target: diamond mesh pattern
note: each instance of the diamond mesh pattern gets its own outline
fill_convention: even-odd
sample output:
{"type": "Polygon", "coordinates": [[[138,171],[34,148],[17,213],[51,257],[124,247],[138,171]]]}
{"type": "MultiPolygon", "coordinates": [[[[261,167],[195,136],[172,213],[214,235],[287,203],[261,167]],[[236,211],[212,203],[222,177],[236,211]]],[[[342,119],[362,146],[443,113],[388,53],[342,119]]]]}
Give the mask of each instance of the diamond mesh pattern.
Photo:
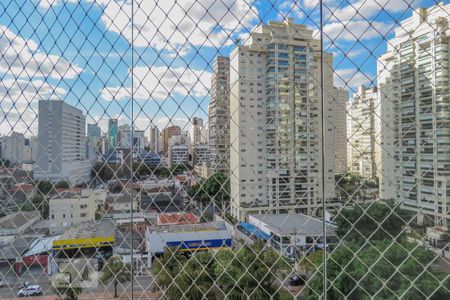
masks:
{"type": "Polygon", "coordinates": [[[450,193],[450,95],[449,91],[450,3],[431,0],[267,0],[9,0],[0,2],[0,299],[30,296],[49,299],[450,299],[450,236],[448,232],[450,193]]]}

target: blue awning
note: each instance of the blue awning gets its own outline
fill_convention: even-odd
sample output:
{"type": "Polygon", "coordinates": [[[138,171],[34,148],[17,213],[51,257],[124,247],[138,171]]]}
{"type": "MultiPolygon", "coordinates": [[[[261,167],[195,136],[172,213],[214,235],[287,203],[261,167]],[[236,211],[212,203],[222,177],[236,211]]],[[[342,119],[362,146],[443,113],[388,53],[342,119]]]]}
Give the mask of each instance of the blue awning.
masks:
{"type": "Polygon", "coordinates": [[[270,239],[270,235],[264,232],[257,227],[252,224],[244,222],[240,222],[237,226],[243,229],[247,235],[252,236],[252,235],[259,239],[269,240],[270,239]]]}

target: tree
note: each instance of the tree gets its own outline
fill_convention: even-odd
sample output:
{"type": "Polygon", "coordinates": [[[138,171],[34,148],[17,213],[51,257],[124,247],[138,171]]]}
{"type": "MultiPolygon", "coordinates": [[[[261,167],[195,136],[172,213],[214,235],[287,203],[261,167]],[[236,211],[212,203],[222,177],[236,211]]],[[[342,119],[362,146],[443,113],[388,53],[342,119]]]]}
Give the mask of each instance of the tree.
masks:
{"type": "Polygon", "coordinates": [[[341,210],[336,219],[337,225],[336,233],[341,240],[344,238],[347,240],[358,240],[362,242],[369,238],[372,240],[393,239],[399,238],[403,236],[405,226],[408,226],[410,222],[414,219],[414,215],[406,211],[401,209],[400,204],[392,201],[386,202],[374,202],[368,205],[357,206],[350,208],[341,210]]]}
{"type": "Polygon", "coordinates": [[[97,162],[92,168],[91,174],[93,179],[94,178],[98,178],[105,182],[111,179],[115,176],[115,172],[117,171],[117,166],[114,166],[109,164],[105,162],[97,162]]]}
{"type": "MultiPolygon", "coordinates": [[[[152,273],[156,276],[156,280],[158,284],[161,289],[170,289],[168,288],[177,289],[176,285],[173,285],[173,280],[180,271],[182,267],[186,261],[186,257],[179,255],[176,248],[169,248],[169,247],[165,249],[163,256],[155,260],[152,267],[152,273]]],[[[176,290],[175,292],[170,292],[170,294],[176,294],[176,290]]]]}
{"type": "Polygon", "coordinates": [[[189,195],[194,198],[201,203],[204,204],[210,203],[213,200],[221,209],[223,215],[226,211],[226,207],[228,207],[230,200],[230,185],[228,177],[222,173],[218,172],[210,176],[205,182],[196,184],[191,190],[189,195]]]}
{"type": "MultiPolygon", "coordinates": [[[[450,278],[444,273],[433,270],[429,265],[435,258],[435,254],[421,247],[417,247],[417,244],[405,241],[393,243],[390,239],[376,241],[362,248],[354,242],[339,245],[327,259],[327,278],[331,283],[326,295],[330,299],[368,299],[373,297],[377,298],[398,299],[396,298],[415,299],[430,298],[435,299],[449,299],[450,278]],[[424,295],[418,298],[417,295],[424,295]]],[[[316,299],[318,294],[323,294],[323,278],[321,257],[314,257],[310,255],[310,259],[317,268],[318,272],[311,278],[306,291],[306,299],[316,299]]]]}
{"type": "Polygon", "coordinates": [[[49,210],[48,202],[44,196],[41,193],[37,192],[32,196],[31,200],[26,200],[28,201],[24,202],[20,208],[20,210],[25,211],[38,211],[40,212],[43,219],[47,219],[48,218],[49,210]]]}
{"type": "Polygon", "coordinates": [[[116,298],[118,297],[117,290],[117,286],[119,283],[122,284],[131,281],[132,277],[131,272],[131,268],[128,264],[124,264],[120,256],[111,257],[103,268],[100,278],[100,283],[106,284],[111,281],[113,282],[114,286],[114,297],[116,298]]]}
{"type": "Polygon", "coordinates": [[[276,275],[281,269],[289,269],[290,265],[273,249],[266,246],[264,242],[259,241],[250,246],[245,245],[235,252],[231,250],[220,250],[216,256],[215,273],[216,283],[227,296],[229,299],[245,299],[249,296],[250,299],[271,299],[274,295],[278,298],[277,289],[275,285],[276,275]]]}
{"type": "MultiPolygon", "coordinates": [[[[327,293],[328,299],[368,299],[372,298],[403,299],[449,299],[450,278],[446,277],[444,273],[433,270],[430,265],[436,258],[436,254],[415,243],[407,242],[405,230],[413,219],[414,215],[401,209],[399,205],[392,201],[353,207],[349,209],[342,210],[336,220],[338,224],[336,232],[341,242],[327,258],[327,271],[326,276],[329,283],[327,293]]],[[[317,296],[323,294],[323,256],[315,253],[307,257],[308,262],[303,266],[315,272],[308,283],[307,289],[305,293],[306,299],[317,299],[317,296]]]]}
{"type": "Polygon", "coordinates": [[[60,188],[65,189],[69,189],[70,187],[70,186],[69,182],[65,181],[59,181],[55,184],[54,188],[55,186],[55,189],[59,189],[60,188]]]}
{"type": "Polygon", "coordinates": [[[40,195],[46,196],[52,192],[53,190],[53,186],[52,182],[46,180],[42,180],[38,182],[37,187],[38,191],[42,194],[40,195]]]}
{"type": "Polygon", "coordinates": [[[247,299],[247,295],[252,299],[270,299],[275,294],[275,300],[279,297],[275,283],[279,271],[292,268],[274,249],[267,247],[264,242],[257,242],[250,246],[246,245],[238,250],[222,249],[215,254],[208,252],[196,252],[188,259],[176,252],[175,248],[167,248],[163,256],[154,262],[152,271],[160,288],[164,290],[164,295],[169,299],[200,299],[205,297],[209,299],[224,299],[247,299]]]}

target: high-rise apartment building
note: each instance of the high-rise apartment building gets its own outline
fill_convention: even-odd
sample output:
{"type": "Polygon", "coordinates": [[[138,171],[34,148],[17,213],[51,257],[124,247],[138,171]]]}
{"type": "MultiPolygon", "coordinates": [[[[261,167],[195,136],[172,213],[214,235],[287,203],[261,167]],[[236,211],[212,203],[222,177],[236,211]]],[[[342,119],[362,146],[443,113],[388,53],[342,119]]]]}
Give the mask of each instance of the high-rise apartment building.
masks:
{"type": "Polygon", "coordinates": [[[322,110],[321,93],[321,64],[320,41],[313,38],[313,30],[288,20],[283,22],[271,22],[267,25],[260,25],[252,33],[248,43],[236,47],[231,54],[230,71],[230,145],[231,213],[240,220],[244,219],[247,214],[267,212],[273,213],[300,212],[315,214],[322,205],[322,199],[328,201],[334,198],[334,128],[332,98],[333,92],[332,55],[324,53],[325,106],[322,110]],[[322,111],[324,114],[325,137],[322,141],[322,111]],[[322,148],[325,152],[325,160],[322,160],[322,148]],[[325,182],[321,181],[324,174],[325,182]]]}
{"type": "Polygon", "coordinates": [[[109,150],[113,150],[116,148],[117,144],[118,124],[118,119],[113,119],[112,117],[108,122],[108,142],[109,150]]]}
{"type": "Polygon", "coordinates": [[[9,136],[0,137],[0,158],[4,160],[8,160],[12,163],[20,163],[25,160],[29,160],[27,153],[27,147],[25,147],[25,136],[21,133],[16,132],[12,132],[9,136]]]}
{"type": "Polygon", "coordinates": [[[95,157],[97,157],[102,153],[101,148],[101,135],[102,133],[100,128],[97,124],[93,123],[95,124],[87,124],[87,139],[86,148],[87,158],[91,160],[95,157]]]}
{"type": "Polygon", "coordinates": [[[34,175],[35,179],[45,179],[53,181],[65,180],[75,184],[83,183],[88,181],[90,176],[90,164],[86,158],[85,148],[86,136],[86,128],[85,117],[82,111],[60,100],[41,100],[39,103],[38,146],[38,151],[37,160],[34,169],[34,175]]]}
{"type": "Polygon", "coordinates": [[[364,86],[360,86],[357,91],[350,100],[348,113],[351,124],[351,129],[350,134],[347,138],[347,142],[350,144],[350,148],[352,152],[349,171],[360,175],[368,179],[374,180],[378,177],[380,152],[379,143],[379,139],[380,133],[377,129],[377,125],[379,117],[378,93],[376,87],[368,88],[364,86]]]}
{"type": "Polygon", "coordinates": [[[164,128],[161,133],[161,140],[160,144],[163,155],[168,155],[169,146],[170,138],[173,136],[181,135],[181,128],[178,126],[169,126],[171,127],[164,128]]]}
{"type": "Polygon", "coordinates": [[[150,129],[149,143],[150,151],[157,153],[161,152],[160,147],[160,134],[159,130],[157,126],[151,126],[150,129]]]}
{"type": "Polygon", "coordinates": [[[419,221],[428,220],[437,225],[449,226],[450,214],[450,103],[449,78],[450,16],[449,17],[450,5],[441,3],[427,9],[421,8],[414,11],[412,17],[402,21],[400,26],[395,30],[395,36],[389,41],[387,52],[379,59],[378,70],[379,97],[381,104],[382,161],[380,193],[381,198],[388,199],[392,198],[401,202],[404,208],[417,212],[419,221]]]}
{"type": "Polygon", "coordinates": [[[222,172],[227,175],[229,175],[229,155],[230,141],[230,60],[228,57],[218,56],[214,64],[214,71],[211,83],[211,100],[209,104],[209,110],[208,114],[209,120],[208,124],[209,128],[209,143],[211,147],[211,169],[215,172],[222,172]]]}
{"type": "Polygon", "coordinates": [[[90,137],[95,137],[100,138],[102,133],[101,130],[101,128],[97,125],[99,124],[94,123],[92,124],[87,124],[87,136],[90,137]]]}
{"type": "Polygon", "coordinates": [[[193,117],[192,120],[192,125],[190,131],[191,144],[193,145],[200,144],[206,144],[208,141],[207,135],[207,131],[203,123],[203,118],[193,117]]]}
{"type": "Polygon", "coordinates": [[[127,124],[123,124],[118,127],[117,136],[117,147],[123,149],[129,149],[133,146],[133,153],[140,153],[144,151],[145,145],[145,133],[143,130],[139,130],[135,129],[133,132],[131,126],[127,124]]]}
{"type": "Polygon", "coordinates": [[[344,89],[338,88],[333,88],[333,101],[334,123],[335,157],[335,171],[341,173],[345,173],[347,170],[347,116],[346,107],[349,97],[348,91],[344,89]]]}

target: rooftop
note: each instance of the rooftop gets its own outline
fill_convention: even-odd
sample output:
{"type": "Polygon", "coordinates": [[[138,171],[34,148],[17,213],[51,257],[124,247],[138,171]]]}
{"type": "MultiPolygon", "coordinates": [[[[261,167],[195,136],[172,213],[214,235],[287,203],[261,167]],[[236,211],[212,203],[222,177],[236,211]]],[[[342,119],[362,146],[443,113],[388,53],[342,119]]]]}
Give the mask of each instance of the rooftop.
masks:
{"type": "Polygon", "coordinates": [[[205,223],[187,224],[170,225],[158,226],[150,226],[149,229],[150,232],[161,233],[163,232],[168,233],[173,233],[178,234],[182,232],[201,232],[226,230],[225,223],[222,221],[218,221],[216,222],[205,223]]]}
{"type": "Polygon", "coordinates": [[[65,232],[61,235],[60,240],[68,239],[85,238],[90,238],[104,236],[102,237],[110,236],[114,235],[115,231],[115,226],[111,220],[105,219],[107,220],[102,220],[98,222],[94,221],[86,222],[76,226],[68,228],[65,232]]]}
{"type": "Polygon", "coordinates": [[[176,213],[174,214],[162,214],[158,215],[158,222],[157,220],[158,225],[180,224],[194,224],[199,222],[199,218],[192,213],[176,213]]]}
{"type": "Polygon", "coordinates": [[[6,216],[0,218],[0,230],[3,229],[16,229],[20,228],[28,223],[32,221],[36,221],[36,222],[40,219],[40,215],[38,211],[19,211],[6,216]]]}
{"type": "MultiPolygon", "coordinates": [[[[281,235],[289,235],[294,234],[303,233],[311,235],[323,235],[323,221],[319,219],[308,216],[307,215],[298,213],[299,214],[261,214],[253,215],[249,216],[252,217],[258,221],[266,224],[269,229],[274,232],[281,235]]],[[[328,224],[326,230],[334,233],[335,226],[328,224]]]]}

